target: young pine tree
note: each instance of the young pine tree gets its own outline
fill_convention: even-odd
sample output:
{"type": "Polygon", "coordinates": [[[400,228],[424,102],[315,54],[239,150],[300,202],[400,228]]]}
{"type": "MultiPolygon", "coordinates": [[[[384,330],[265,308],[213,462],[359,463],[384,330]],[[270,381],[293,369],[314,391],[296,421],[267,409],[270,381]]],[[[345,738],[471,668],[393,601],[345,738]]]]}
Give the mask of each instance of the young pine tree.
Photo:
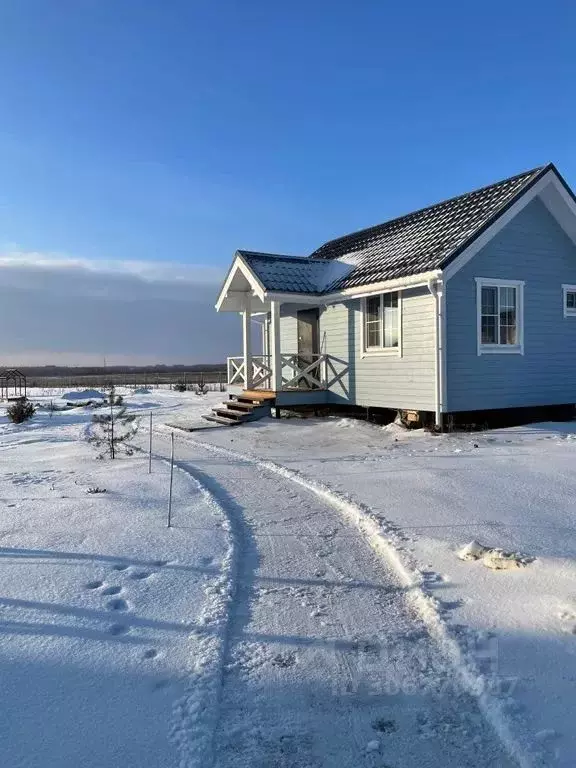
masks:
{"type": "Polygon", "coordinates": [[[103,458],[106,454],[113,460],[122,448],[127,455],[132,455],[131,449],[125,444],[136,434],[138,427],[135,414],[128,414],[126,406],[121,405],[122,399],[115,396],[115,388],[111,386],[108,401],[109,412],[105,413],[95,413],[92,418],[92,431],[89,441],[97,447],[103,449],[99,457],[103,458]]]}

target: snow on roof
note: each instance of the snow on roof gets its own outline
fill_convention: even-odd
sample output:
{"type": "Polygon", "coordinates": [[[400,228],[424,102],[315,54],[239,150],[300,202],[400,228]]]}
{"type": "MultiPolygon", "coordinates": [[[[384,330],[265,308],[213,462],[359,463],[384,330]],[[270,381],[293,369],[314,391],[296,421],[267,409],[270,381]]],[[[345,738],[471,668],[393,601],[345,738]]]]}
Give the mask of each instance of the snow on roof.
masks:
{"type": "Polygon", "coordinates": [[[311,260],[347,260],[355,265],[354,269],[336,284],[339,289],[403,277],[443,268],[472,240],[530,186],[553,166],[549,165],[537,168],[375,226],[325,243],[310,256],[311,260]]]}
{"type": "Polygon", "coordinates": [[[267,290],[289,293],[307,293],[314,294],[326,292],[333,284],[344,277],[351,271],[352,267],[338,260],[329,261],[315,260],[301,257],[246,251],[241,250],[237,252],[246,262],[250,268],[267,290]]]}
{"type": "Polygon", "coordinates": [[[372,227],[327,242],[306,258],[249,251],[238,251],[267,290],[300,293],[322,293],[404,277],[444,268],[526,191],[551,169],[561,178],[553,165],[548,164],[372,227]]]}

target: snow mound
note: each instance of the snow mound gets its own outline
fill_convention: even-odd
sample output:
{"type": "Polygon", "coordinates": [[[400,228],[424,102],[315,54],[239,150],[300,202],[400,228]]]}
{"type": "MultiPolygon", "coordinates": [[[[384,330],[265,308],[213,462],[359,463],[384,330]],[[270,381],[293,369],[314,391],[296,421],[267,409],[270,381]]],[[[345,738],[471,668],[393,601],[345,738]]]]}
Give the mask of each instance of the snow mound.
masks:
{"type": "Polygon", "coordinates": [[[503,570],[520,568],[526,566],[531,560],[517,553],[506,552],[500,549],[494,549],[487,552],[481,560],[485,566],[494,570],[503,570]]]}
{"type": "Polygon", "coordinates": [[[529,564],[533,559],[518,553],[508,552],[498,548],[493,548],[487,547],[474,540],[457,552],[457,556],[464,561],[472,561],[481,560],[485,567],[495,570],[504,570],[520,568],[529,564]]]}
{"type": "Polygon", "coordinates": [[[62,399],[69,401],[79,400],[100,399],[105,399],[106,395],[100,391],[87,389],[82,391],[73,391],[62,394],[62,399]]]}
{"type": "Polygon", "coordinates": [[[457,556],[464,561],[468,561],[477,560],[483,557],[487,553],[491,550],[474,540],[457,552],[457,556]]]}

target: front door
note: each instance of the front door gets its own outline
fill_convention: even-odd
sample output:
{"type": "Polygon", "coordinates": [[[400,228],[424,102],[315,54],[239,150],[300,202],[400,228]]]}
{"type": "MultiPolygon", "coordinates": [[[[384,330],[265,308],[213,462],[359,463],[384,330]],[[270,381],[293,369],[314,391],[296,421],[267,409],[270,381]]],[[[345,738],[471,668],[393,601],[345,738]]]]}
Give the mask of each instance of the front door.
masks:
{"type": "MultiPolygon", "coordinates": [[[[297,311],[298,353],[300,369],[306,368],[311,365],[319,354],[319,308],[312,308],[310,309],[297,311]]],[[[301,388],[310,388],[310,383],[303,379],[297,384],[301,388]]],[[[319,378],[317,370],[314,369],[310,372],[315,378],[319,378]]]]}

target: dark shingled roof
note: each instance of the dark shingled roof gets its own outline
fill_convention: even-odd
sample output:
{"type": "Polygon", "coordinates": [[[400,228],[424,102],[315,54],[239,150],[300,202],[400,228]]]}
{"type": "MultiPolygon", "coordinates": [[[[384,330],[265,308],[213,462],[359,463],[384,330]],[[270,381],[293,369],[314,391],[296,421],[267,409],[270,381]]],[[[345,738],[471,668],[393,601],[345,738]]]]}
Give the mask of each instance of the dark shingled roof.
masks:
{"type": "Polygon", "coordinates": [[[384,281],[443,268],[517,198],[520,193],[530,186],[553,165],[540,167],[370,228],[333,240],[323,245],[310,256],[311,260],[331,260],[344,258],[355,267],[350,274],[331,286],[332,290],[384,281]]]}
{"type": "Polygon", "coordinates": [[[337,280],[350,272],[351,267],[325,260],[313,260],[309,258],[271,254],[242,250],[236,252],[242,257],[267,290],[290,293],[321,293],[337,280]]]}
{"type": "Polygon", "coordinates": [[[378,225],[325,243],[307,258],[246,251],[237,251],[268,290],[289,293],[323,294],[336,290],[405,277],[444,268],[506,210],[524,192],[551,168],[565,184],[553,165],[549,164],[450,199],[378,225]]]}

